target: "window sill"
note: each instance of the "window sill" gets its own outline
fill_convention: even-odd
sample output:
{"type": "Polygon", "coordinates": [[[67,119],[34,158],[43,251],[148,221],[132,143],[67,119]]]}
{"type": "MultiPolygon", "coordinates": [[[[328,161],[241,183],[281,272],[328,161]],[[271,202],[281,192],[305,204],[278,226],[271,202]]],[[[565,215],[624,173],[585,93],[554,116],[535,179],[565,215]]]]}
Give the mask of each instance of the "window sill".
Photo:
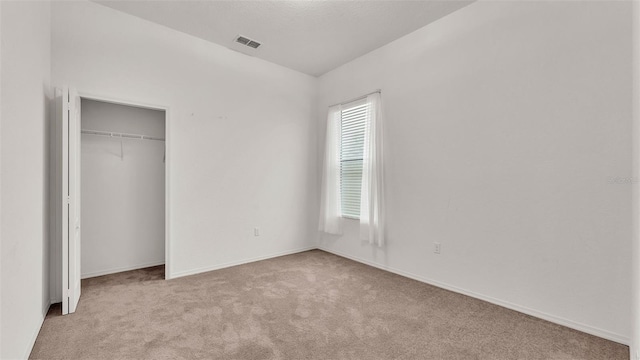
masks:
{"type": "Polygon", "coordinates": [[[347,216],[343,215],[342,218],[350,220],[354,220],[358,221],[360,220],[359,217],[355,217],[347,216]]]}

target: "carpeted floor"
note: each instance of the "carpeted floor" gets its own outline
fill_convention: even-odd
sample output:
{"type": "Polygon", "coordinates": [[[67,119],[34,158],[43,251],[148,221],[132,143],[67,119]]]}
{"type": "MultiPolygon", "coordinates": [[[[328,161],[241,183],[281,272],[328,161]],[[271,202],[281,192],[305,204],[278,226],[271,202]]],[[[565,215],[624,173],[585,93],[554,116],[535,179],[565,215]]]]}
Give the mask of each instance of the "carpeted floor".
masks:
{"type": "Polygon", "coordinates": [[[46,318],[31,355],[32,359],[405,359],[563,359],[629,360],[629,347],[579,332],[491,304],[405,278],[320,251],[315,250],[168,281],[163,280],[164,268],[156,267],[83,280],[82,296],[76,314],[60,316],[60,305],[52,307],[46,318]]]}

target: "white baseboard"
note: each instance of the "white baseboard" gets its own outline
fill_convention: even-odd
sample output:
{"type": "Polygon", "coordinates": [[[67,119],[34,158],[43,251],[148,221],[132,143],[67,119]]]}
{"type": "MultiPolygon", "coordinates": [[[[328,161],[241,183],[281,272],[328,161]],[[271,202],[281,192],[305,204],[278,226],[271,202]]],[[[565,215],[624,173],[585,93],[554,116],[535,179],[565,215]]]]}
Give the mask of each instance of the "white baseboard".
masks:
{"type": "Polygon", "coordinates": [[[48,312],[50,308],[53,303],[50,301],[49,303],[44,306],[42,314],[43,319],[45,318],[48,313],[48,312]]]}
{"type": "Polygon", "coordinates": [[[29,359],[29,357],[32,351],[40,331],[44,322],[47,313],[51,304],[47,304],[43,309],[40,320],[40,324],[35,330],[31,337],[29,344],[26,350],[26,352],[22,358],[23,359],[29,359]]]}
{"type": "Polygon", "coordinates": [[[121,272],[134,270],[149,267],[161,265],[165,264],[165,259],[153,262],[134,265],[109,269],[97,271],[89,273],[81,274],[81,279],[85,279],[100,276],[117,273],[121,272]]]}
{"type": "MultiPolygon", "coordinates": [[[[464,289],[391,267],[323,247],[321,245],[300,248],[258,257],[251,258],[205,267],[178,272],[171,274],[171,278],[177,278],[249,263],[311,250],[318,249],[361,263],[402,276],[431,285],[481,300],[557,324],[628,346],[631,342],[629,337],[546,313],[509,302],[464,289]]],[[[105,271],[82,275],[82,279],[86,278],[124,271],[147,267],[160,265],[165,262],[158,263],[144,264],[132,267],[113,269],[105,271]]],[[[39,329],[33,336],[31,349],[37,337],[39,329]]]]}
{"type": "Polygon", "coordinates": [[[244,264],[268,259],[302,252],[317,249],[317,246],[311,246],[271,254],[269,255],[251,258],[209,266],[185,271],[176,272],[171,274],[171,279],[192,275],[198,274],[206,272],[220,269],[244,264]]]}
{"type": "Polygon", "coordinates": [[[324,251],[383,270],[434,286],[468,296],[481,300],[516,311],[560,325],[589,334],[629,346],[630,342],[630,338],[626,336],[556,316],[488,296],[480,294],[454,286],[417,275],[401,270],[357,257],[345,254],[341,252],[318,246],[317,248],[324,251]]]}

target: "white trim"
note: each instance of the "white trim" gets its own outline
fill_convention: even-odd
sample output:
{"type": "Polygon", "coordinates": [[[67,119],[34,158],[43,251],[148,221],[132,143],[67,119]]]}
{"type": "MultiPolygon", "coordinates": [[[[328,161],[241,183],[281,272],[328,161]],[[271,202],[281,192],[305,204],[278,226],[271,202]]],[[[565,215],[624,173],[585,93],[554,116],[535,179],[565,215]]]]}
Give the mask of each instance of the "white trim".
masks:
{"type": "Polygon", "coordinates": [[[171,256],[171,243],[170,228],[171,218],[170,214],[171,208],[171,193],[170,189],[171,167],[172,162],[170,154],[171,154],[172,135],[170,130],[171,128],[171,112],[169,107],[165,107],[165,112],[165,280],[168,280],[172,278],[172,267],[169,265],[172,263],[171,256]]]}
{"type": "Polygon", "coordinates": [[[388,266],[379,264],[374,262],[323,247],[319,245],[317,249],[330,253],[383,270],[434,286],[478,299],[506,308],[516,311],[560,325],[625,345],[629,345],[630,341],[629,337],[614,333],[609,331],[556,316],[488,296],[430,279],[388,266]]]}
{"type": "Polygon", "coordinates": [[[94,277],[112,274],[121,272],[134,270],[146,268],[155,266],[164,265],[166,261],[163,260],[159,261],[141,264],[122,267],[114,268],[83,274],[81,275],[81,279],[86,279],[94,277]]]}
{"type": "Polygon", "coordinates": [[[26,354],[21,358],[26,359],[28,359],[29,358],[34,346],[40,331],[44,323],[46,316],[47,315],[51,305],[52,304],[54,303],[50,302],[44,306],[43,309],[41,316],[40,322],[40,326],[37,327],[37,329],[32,336],[28,346],[26,354]]]}
{"type": "MultiPolygon", "coordinates": [[[[2,276],[0,273],[0,324],[2,324],[2,286],[2,276]]],[[[0,204],[2,204],[2,193],[1,188],[2,179],[1,172],[2,174],[1,158],[2,160],[1,151],[1,145],[0,147],[0,204]]],[[[2,232],[0,229],[0,269],[2,269],[2,245],[2,232]]],[[[0,357],[2,357],[2,341],[3,337],[2,334],[2,326],[0,326],[0,357]]],[[[2,138],[2,133],[1,129],[2,119],[2,113],[0,110],[0,141],[2,138]]],[[[0,86],[0,109],[2,109],[2,86],[0,86]]],[[[1,23],[2,15],[2,6],[0,6],[0,29],[2,28],[1,23]]],[[[2,216],[1,205],[0,208],[0,227],[2,223],[2,216]]],[[[0,55],[0,68],[2,68],[1,61],[2,57],[0,55]]],[[[50,67],[52,65],[49,63],[50,67]]],[[[0,51],[1,54],[1,48],[0,51]]],[[[49,73],[50,76],[50,70],[49,73]]],[[[45,109],[46,112],[46,106],[45,109]]]]}
{"type": "Polygon", "coordinates": [[[48,304],[47,302],[43,308],[42,317],[43,315],[43,322],[46,317],[50,308],[53,303],[49,301],[48,304]]]}
{"type": "Polygon", "coordinates": [[[310,246],[291,250],[285,251],[268,255],[234,261],[190,270],[177,272],[173,273],[173,278],[177,278],[186,276],[193,275],[234,266],[250,263],[258,261],[265,260],[282,256],[318,249],[314,246],[310,246]]]}
{"type": "Polygon", "coordinates": [[[25,359],[29,359],[30,355],[33,350],[34,346],[45,319],[46,315],[48,311],[49,307],[47,305],[47,309],[41,317],[40,322],[40,326],[38,326],[32,335],[28,346],[26,352],[22,358],[25,359]]]}
{"type": "Polygon", "coordinates": [[[49,292],[51,303],[61,302],[62,276],[57,276],[62,267],[61,262],[62,251],[61,248],[61,221],[59,205],[61,202],[61,194],[59,185],[61,177],[61,131],[61,127],[60,114],[63,110],[60,108],[61,102],[57,99],[61,96],[60,89],[52,87],[53,93],[53,97],[50,108],[50,145],[49,188],[49,242],[48,246],[49,256],[49,292]]]}
{"type": "MultiPolygon", "coordinates": [[[[630,359],[636,360],[640,360],[640,189],[636,183],[632,187],[632,203],[631,270],[631,301],[632,305],[631,314],[631,324],[630,359]]],[[[640,103],[639,99],[640,91],[640,22],[639,18],[640,14],[640,2],[636,0],[632,1],[632,63],[633,65],[632,72],[632,173],[633,179],[637,179],[640,174],[640,103]]]]}
{"type": "Polygon", "coordinates": [[[78,90],[78,93],[81,98],[114,104],[118,105],[122,105],[154,110],[168,111],[170,108],[165,106],[156,104],[137,101],[124,100],[124,99],[94,94],[78,90]]]}

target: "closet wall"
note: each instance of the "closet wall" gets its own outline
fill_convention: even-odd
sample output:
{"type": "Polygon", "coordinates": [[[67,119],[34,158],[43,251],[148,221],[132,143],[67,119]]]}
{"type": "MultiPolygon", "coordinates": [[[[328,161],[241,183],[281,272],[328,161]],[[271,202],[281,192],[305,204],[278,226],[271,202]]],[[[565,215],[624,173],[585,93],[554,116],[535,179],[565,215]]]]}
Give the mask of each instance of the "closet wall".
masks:
{"type": "MultiPolygon", "coordinates": [[[[149,266],[163,264],[165,257],[165,168],[163,160],[165,142],[155,140],[123,139],[83,134],[82,139],[82,249],[82,277],[84,278],[149,266]]],[[[84,99],[82,103],[82,129],[144,135],[161,138],[165,138],[165,112],[84,99]]]]}

